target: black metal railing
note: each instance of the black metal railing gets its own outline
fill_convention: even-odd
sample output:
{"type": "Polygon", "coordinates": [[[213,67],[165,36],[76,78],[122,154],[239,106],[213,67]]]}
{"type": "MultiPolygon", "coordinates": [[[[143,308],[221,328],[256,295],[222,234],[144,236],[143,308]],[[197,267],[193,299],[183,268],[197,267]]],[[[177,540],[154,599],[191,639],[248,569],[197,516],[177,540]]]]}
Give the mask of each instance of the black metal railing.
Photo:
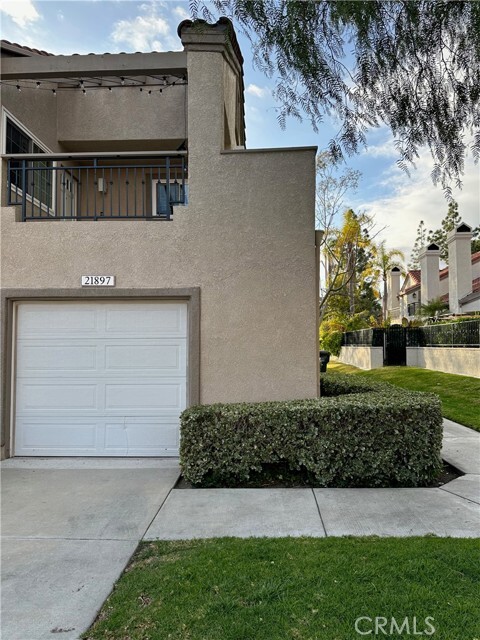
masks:
{"type": "Polygon", "coordinates": [[[428,346],[455,347],[480,347],[480,319],[452,323],[440,323],[433,325],[408,329],[407,336],[407,346],[418,347],[428,346]]]}
{"type": "Polygon", "coordinates": [[[346,332],[342,334],[342,346],[362,346],[383,347],[383,329],[379,328],[369,328],[371,329],[366,329],[346,332]]]}
{"type": "Polygon", "coordinates": [[[453,323],[439,323],[434,325],[418,327],[408,327],[403,329],[399,326],[393,325],[390,329],[376,328],[346,332],[342,333],[342,346],[375,346],[380,347],[384,346],[384,335],[391,341],[393,336],[393,330],[402,331],[405,337],[406,347],[433,347],[437,346],[446,347],[480,347],[480,319],[471,320],[453,323]]]}
{"type": "Polygon", "coordinates": [[[174,205],[188,204],[188,180],[186,152],[176,154],[102,154],[95,156],[84,154],[49,154],[17,155],[8,157],[7,204],[21,206],[22,220],[88,220],[143,219],[171,220],[174,205]]]}

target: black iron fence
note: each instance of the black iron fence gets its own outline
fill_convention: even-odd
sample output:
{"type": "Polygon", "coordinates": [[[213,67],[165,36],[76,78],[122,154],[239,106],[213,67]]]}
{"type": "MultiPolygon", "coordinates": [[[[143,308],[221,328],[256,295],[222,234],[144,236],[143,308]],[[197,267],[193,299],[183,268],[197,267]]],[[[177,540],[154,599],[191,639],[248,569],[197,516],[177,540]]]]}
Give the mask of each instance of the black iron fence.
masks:
{"type": "Polygon", "coordinates": [[[384,330],[377,328],[366,329],[346,332],[342,336],[342,346],[362,346],[383,347],[383,336],[384,330]]]}
{"type": "Polygon", "coordinates": [[[22,221],[37,220],[58,220],[73,219],[77,220],[146,219],[171,220],[174,205],[187,204],[188,188],[187,162],[184,152],[177,155],[125,154],[90,156],[86,154],[59,155],[41,154],[14,156],[8,158],[7,201],[9,205],[21,205],[22,221]]]}
{"type": "Polygon", "coordinates": [[[432,346],[451,347],[480,347],[480,318],[468,321],[453,323],[438,324],[415,328],[409,328],[407,331],[407,346],[416,347],[432,346]]]}
{"type": "MultiPolygon", "coordinates": [[[[480,347],[480,318],[467,321],[452,323],[439,324],[421,327],[409,327],[404,329],[406,347],[426,347],[430,346],[453,347],[480,347]]],[[[380,347],[384,346],[384,337],[389,330],[375,328],[342,333],[342,346],[375,346],[380,347]]]]}

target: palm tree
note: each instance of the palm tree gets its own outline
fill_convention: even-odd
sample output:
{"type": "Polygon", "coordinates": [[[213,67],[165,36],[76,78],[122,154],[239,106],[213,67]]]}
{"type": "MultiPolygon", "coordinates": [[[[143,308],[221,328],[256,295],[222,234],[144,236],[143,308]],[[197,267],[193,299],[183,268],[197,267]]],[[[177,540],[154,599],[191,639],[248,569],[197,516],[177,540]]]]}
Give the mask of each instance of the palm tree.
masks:
{"type": "Polygon", "coordinates": [[[388,297],[387,279],[389,273],[393,267],[398,266],[400,261],[405,259],[403,252],[395,249],[387,250],[386,245],[386,241],[382,241],[374,250],[373,269],[374,273],[378,279],[382,281],[383,285],[382,306],[384,323],[387,319],[388,297]]]}

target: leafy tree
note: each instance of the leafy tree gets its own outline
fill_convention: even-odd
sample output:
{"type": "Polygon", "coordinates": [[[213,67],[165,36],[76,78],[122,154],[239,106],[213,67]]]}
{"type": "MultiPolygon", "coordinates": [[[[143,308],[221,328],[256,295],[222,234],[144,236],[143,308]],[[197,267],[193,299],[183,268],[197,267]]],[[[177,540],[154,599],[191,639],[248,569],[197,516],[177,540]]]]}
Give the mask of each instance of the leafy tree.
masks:
{"type": "Polygon", "coordinates": [[[408,270],[415,270],[420,269],[419,256],[421,250],[426,244],[426,237],[427,233],[425,224],[423,220],[421,220],[417,229],[417,234],[416,238],[411,254],[410,261],[408,265],[408,270]]]}
{"type": "MultiPolygon", "coordinates": [[[[221,14],[229,15],[251,38],[256,66],[277,78],[276,96],[281,105],[279,119],[283,126],[287,116],[301,117],[305,113],[316,129],[327,113],[336,116],[340,124],[339,132],[330,143],[331,155],[337,159],[357,152],[365,145],[367,129],[387,124],[396,139],[400,166],[406,170],[412,166],[421,146],[428,146],[435,163],[432,178],[436,184],[439,180],[450,197],[450,183],[460,181],[468,145],[465,134],[473,133],[470,146],[477,161],[480,154],[480,2],[438,0],[213,0],[213,5],[221,14]]],[[[199,0],[189,0],[193,16],[213,20],[210,3],[199,0]]]]}
{"type": "Polygon", "coordinates": [[[331,228],[329,238],[323,248],[326,271],[325,286],[322,292],[320,303],[320,317],[322,321],[327,309],[327,304],[336,306],[331,298],[336,298],[337,303],[341,301],[347,306],[342,308],[342,312],[352,315],[355,313],[355,285],[357,278],[357,260],[361,249],[366,247],[371,243],[368,232],[373,226],[373,219],[365,214],[357,214],[350,209],[344,212],[342,225],[339,229],[331,228]]]}
{"type": "Polygon", "coordinates": [[[392,268],[399,265],[399,261],[404,259],[404,255],[401,251],[393,249],[391,250],[387,250],[385,241],[382,241],[375,249],[373,265],[373,270],[377,277],[382,282],[382,310],[384,323],[386,322],[388,315],[388,290],[387,283],[388,275],[392,268]]]}
{"type": "Polygon", "coordinates": [[[449,203],[447,214],[443,220],[442,220],[440,228],[434,231],[430,230],[428,234],[427,243],[434,243],[438,245],[441,253],[440,256],[448,265],[448,250],[447,239],[449,232],[458,226],[462,222],[461,217],[458,211],[458,204],[454,201],[449,203]]]}

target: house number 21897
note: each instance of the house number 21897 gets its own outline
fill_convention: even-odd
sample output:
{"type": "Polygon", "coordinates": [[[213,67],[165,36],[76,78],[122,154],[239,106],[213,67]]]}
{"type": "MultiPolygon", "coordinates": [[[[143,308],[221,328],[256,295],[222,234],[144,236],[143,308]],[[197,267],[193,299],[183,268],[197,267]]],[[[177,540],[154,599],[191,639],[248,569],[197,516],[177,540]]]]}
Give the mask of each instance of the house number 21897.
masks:
{"type": "Polygon", "coordinates": [[[115,286],[115,276],[107,275],[83,275],[81,278],[81,286],[115,286]]]}

